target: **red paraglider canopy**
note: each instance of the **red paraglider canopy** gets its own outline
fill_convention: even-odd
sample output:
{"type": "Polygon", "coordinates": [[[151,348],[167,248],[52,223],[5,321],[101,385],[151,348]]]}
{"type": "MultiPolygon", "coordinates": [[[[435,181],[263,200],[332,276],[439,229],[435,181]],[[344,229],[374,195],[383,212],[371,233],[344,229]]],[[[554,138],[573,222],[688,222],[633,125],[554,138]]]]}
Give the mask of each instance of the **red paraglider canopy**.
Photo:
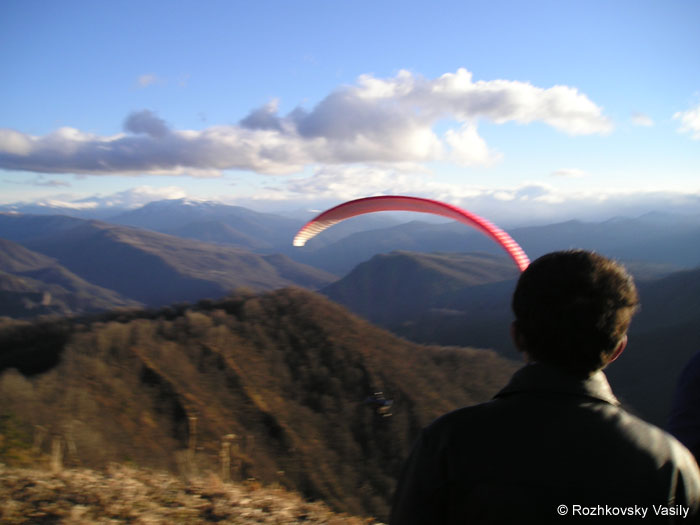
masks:
{"type": "Polygon", "coordinates": [[[316,217],[299,230],[293,241],[293,246],[302,246],[310,239],[324,230],[337,223],[352,217],[364,214],[382,211],[408,211],[434,214],[450,218],[474,227],[494,240],[509,254],[521,271],[525,270],[529,264],[529,259],[521,247],[505,232],[487,220],[475,214],[452,205],[438,201],[423,198],[406,196],[378,196],[358,199],[346,202],[323,212],[316,217]]]}

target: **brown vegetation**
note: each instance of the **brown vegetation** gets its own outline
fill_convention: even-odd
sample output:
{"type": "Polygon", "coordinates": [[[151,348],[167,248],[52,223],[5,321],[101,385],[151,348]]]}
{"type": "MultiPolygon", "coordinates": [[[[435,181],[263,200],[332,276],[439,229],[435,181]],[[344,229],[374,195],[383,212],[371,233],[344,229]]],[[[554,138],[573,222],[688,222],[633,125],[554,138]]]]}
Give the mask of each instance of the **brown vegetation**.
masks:
{"type": "Polygon", "coordinates": [[[305,501],[298,495],[280,488],[261,487],[258,483],[224,484],[215,476],[195,479],[186,483],[166,473],[112,464],[104,473],[83,469],[68,470],[54,474],[38,470],[8,468],[0,465],[0,522],[7,524],[65,523],[70,524],[132,523],[139,524],[174,524],[211,523],[244,525],[261,524],[293,524],[302,522],[308,524],[360,525],[374,523],[372,519],[363,519],[335,514],[322,503],[305,501]]]}
{"type": "Polygon", "coordinates": [[[307,498],[324,500],[336,511],[385,518],[398,473],[418,431],[434,418],[451,409],[488,399],[505,382],[516,366],[486,350],[419,346],[402,340],[355,317],[341,307],[313,293],[299,289],[286,289],[261,295],[242,292],[222,300],[142,312],[120,313],[89,320],[43,322],[37,324],[6,322],[0,332],[0,411],[5,418],[2,434],[6,443],[0,462],[31,464],[32,454],[60,456],[59,462],[69,467],[104,468],[113,461],[170,470],[187,479],[209,472],[238,481],[252,479],[297,490],[307,498]],[[379,390],[395,402],[389,418],[366,399],[379,390]]]}

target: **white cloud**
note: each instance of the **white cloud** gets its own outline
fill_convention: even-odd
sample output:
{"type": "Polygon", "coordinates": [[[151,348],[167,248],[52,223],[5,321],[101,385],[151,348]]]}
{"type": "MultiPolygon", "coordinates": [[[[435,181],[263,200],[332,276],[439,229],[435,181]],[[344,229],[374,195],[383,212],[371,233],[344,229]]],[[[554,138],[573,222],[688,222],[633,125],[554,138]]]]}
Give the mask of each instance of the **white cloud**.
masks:
{"type": "Polygon", "coordinates": [[[145,185],[136,187],[130,189],[116,194],[120,200],[127,200],[132,203],[140,201],[147,202],[157,199],[180,199],[186,197],[186,192],[181,188],[177,186],[154,187],[152,186],[145,185]]]}
{"type": "Polygon", "coordinates": [[[360,165],[341,165],[318,168],[311,176],[286,179],[281,186],[274,188],[273,193],[258,194],[256,199],[288,200],[292,201],[303,200],[331,200],[340,201],[375,195],[416,195],[454,203],[456,204],[459,200],[480,194],[484,189],[463,185],[457,185],[436,180],[434,176],[422,170],[405,167],[399,170],[391,167],[360,165]]]}
{"type": "Polygon", "coordinates": [[[104,208],[136,208],[153,201],[179,199],[188,198],[187,193],[182,188],[175,186],[155,187],[147,185],[142,185],[109,195],[95,195],[80,198],[75,195],[65,194],[52,196],[35,202],[38,206],[61,207],[82,210],[104,208]]]}
{"type": "Polygon", "coordinates": [[[557,85],[547,89],[540,88],[524,82],[503,80],[483,81],[473,82],[471,73],[465,69],[460,69],[455,73],[448,73],[430,83],[428,87],[433,95],[434,106],[454,115],[461,120],[466,120],[481,117],[487,118],[497,123],[512,121],[525,124],[535,121],[541,121],[571,135],[604,133],[612,131],[612,125],[609,119],[602,114],[602,109],[575,88],[557,85]]]}
{"type": "Polygon", "coordinates": [[[500,153],[490,150],[484,139],[478,135],[475,124],[467,123],[458,131],[450,129],[445,133],[445,140],[451,148],[451,158],[456,162],[465,166],[474,165],[489,165],[494,163],[501,159],[502,155],[500,153]]]}
{"type": "Polygon", "coordinates": [[[24,156],[29,154],[32,149],[32,143],[29,137],[21,133],[11,129],[0,129],[0,154],[19,156],[24,156]]]}
{"type": "Polygon", "coordinates": [[[7,184],[22,185],[28,185],[40,187],[71,187],[71,183],[64,180],[47,179],[42,175],[37,175],[35,179],[31,180],[26,179],[21,181],[9,180],[2,181],[7,184]]]}
{"type": "Polygon", "coordinates": [[[72,202],[63,200],[53,199],[46,199],[48,200],[41,201],[36,204],[43,207],[58,208],[63,208],[75,210],[86,210],[97,209],[99,205],[97,202],[72,202]]]}
{"type": "MultiPolygon", "coordinates": [[[[473,81],[471,72],[462,69],[431,80],[404,70],[391,78],[376,78],[370,75],[361,75],[356,85],[338,87],[310,110],[298,107],[286,116],[279,116],[276,101],[254,110],[236,125],[214,126],[199,130],[173,130],[150,110],[142,110],[128,115],[124,123],[124,133],[112,136],[100,136],[65,127],[44,136],[31,136],[12,130],[0,130],[0,168],[45,173],[102,174],[179,174],[193,176],[213,176],[222,170],[235,169],[270,174],[295,173],[310,165],[422,163],[444,159],[467,165],[490,165],[502,156],[489,147],[477,131],[476,122],[482,118],[498,124],[512,121],[524,124],[540,121],[570,135],[606,133],[613,127],[600,108],[573,87],[557,86],[545,89],[523,82],[503,80],[473,81]],[[440,136],[434,131],[437,122],[454,124],[440,136]]],[[[143,75],[140,80],[144,86],[157,81],[156,75],[143,75]]]]}
{"type": "Polygon", "coordinates": [[[586,172],[580,169],[574,168],[565,168],[554,171],[551,175],[556,177],[571,178],[580,178],[586,176],[586,172]]]}
{"type": "Polygon", "coordinates": [[[634,125],[644,127],[650,127],[654,125],[653,119],[647,115],[639,112],[634,112],[631,117],[631,120],[634,125]]]}
{"type": "Polygon", "coordinates": [[[308,196],[312,198],[334,198],[346,200],[367,196],[388,194],[424,192],[430,185],[422,174],[400,173],[394,170],[370,166],[327,166],[317,170],[313,175],[309,177],[290,179],[284,186],[284,192],[292,196],[308,196]]]}
{"type": "Polygon", "coordinates": [[[288,140],[276,133],[268,131],[252,131],[241,128],[225,126],[207,128],[202,131],[169,131],[162,122],[140,112],[127,117],[126,128],[133,133],[105,137],[84,133],[76,129],[65,127],[43,137],[22,136],[30,145],[20,154],[4,153],[8,148],[0,142],[0,168],[47,173],[104,174],[179,174],[197,177],[218,176],[223,169],[244,169],[265,173],[289,173],[299,170],[310,159],[295,146],[299,141],[288,140]]]}
{"type": "Polygon", "coordinates": [[[47,187],[71,187],[71,184],[68,182],[54,179],[50,180],[46,180],[40,177],[40,178],[34,181],[33,184],[34,186],[47,187]]]}
{"type": "Polygon", "coordinates": [[[678,112],[674,114],[673,118],[681,121],[681,126],[679,129],[680,132],[689,133],[694,140],[700,140],[700,103],[695,107],[683,112],[678,112]]]}
{"type": "Polygon", "coordinates": [[[270,203],[284,201],[292,205],[324,209],[347,200],[376,195],[412,195],[444,201],[467,209],[503,225],[547,223],[574,219],[585,220],[602,220],[618,216],[637,216],[653,211],[695,214],[700,207],[700,192],[697,188],[686,192],[650,190],[603,190],[577,191],[563,190],[549,184],[532,181],[514,186],[479,186],[441,182],[423,173],[401,172],[378,166],[333,166],[321,168],[309,177],[284,179],[279,186],[259,193],[249,199],[240,199],[243,205],[263,206],[266,201],[270,203]]]}
{"type": "Polygon", "coordinates": [[[531,183],[513,187],[508,187],[485,189],[474,195],[460,199],[456,204],[485,216],[500,224],[541,224],[574,219],[596,221],[622,216],[635,217],[654,211],[697,215],[697,210],[700,205],[700,192],[645,191],[633,190],[624,191],[612,190],[605,192],[598,190],[572,192],[560,190],[548,185],[536,183],[531,183]]]}
{"type": "Polygon", "coordinates": [[[131,208],[138,207],[153,201],[162,200],[182,199],[187,197],[186,193],[182,188],[175,186],[156,187],[144,185],[106,196],[96,196],[80,200],[84,203],[95,203],[100,206],[113,207],[122,207],[131,208]]]}
{"type": "Polygon", "coordinates": [[[288,179],[282,187],[273,188],[274,193],[259,194],[260,199],[269,198],[273,200],[297,200],[301,198],[309,200],[325,199],[346,200],[375,195],[412,195],[425,197],[460,205],[472,205],[476,203],[487,209],[497,202],[499,207],[504,203],[511,203],[521,207],[525,203],[534,205],[539,203],[556,204],[565,201],[563,194],[546,184],[531,182],[513,187],[482,187],[465,184],[455,184],[438,181],[432,176],[411,171],[401,172],[378,166],[335,166],[321,168],[309,177],[288,179]]]}
{"type": "Polygon", "coordinates": [[[154,84],[158,82],[159,78],[154,74],[143,74],[137,79],[137,83],[139,87],[144,88],[154,84]]]}

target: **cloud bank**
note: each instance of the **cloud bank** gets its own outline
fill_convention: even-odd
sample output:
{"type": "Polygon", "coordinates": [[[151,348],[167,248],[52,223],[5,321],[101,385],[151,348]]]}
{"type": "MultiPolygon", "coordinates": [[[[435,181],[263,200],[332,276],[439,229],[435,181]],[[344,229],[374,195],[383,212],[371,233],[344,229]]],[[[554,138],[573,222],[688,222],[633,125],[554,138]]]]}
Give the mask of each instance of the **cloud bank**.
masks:
{"type": "MultiPolygon", "coordinates": [[[[549,184],[529,182],[513,186],[495,185],[490,187],[444,183],[428,175],[357,166],[332,166],[320,168],[311,176],[285,179],[280,186],[257,195],[258,204],[268,206],[274,201],[282,201],[290,205],[304,206],[305,201],[310,206],[321,209],[336,204],[340,201],[375,195],[400,194],[417,195],[447,202],[484,215],[502,225],[515,225],[545,223],[574,219],[585,220],[602,220],[618,216],[636,217],[653,211],[697,215],[700,204],[700,191],[681,192],[633,189],[625,190],[613,189],[605,191],[594,189],[587,191],[566,191],[549,184]]],[[[255,200],[240,203],[255,206],[255,200]]]]}
{"type": "MultiPolygon", "coordinates": [[[[33,203],[38,206],[63,208],[76,210],[101,209],[122,208],[132,209],[137,208],[154,201],[178,199],[187,199],[187,194],[182,188],[174,186],[160,187],[155,187],[144,185],[108,195],[94,195],[89,197],[77,199],[68,195],[59,195],[51,198],[38,200],[33,203]]],[[[19,205],[28,203],[15,203],[19,205]]]]}
{"type": "MultiPolygon", "coordinates": [[[[497,124],[542,122],[568,135],[605,134],[613,127],[599,106],[573,87],[559,85],[544,89],[525,82],[504,80],[474,81],[471,73],[464,68],[432,80],[403,70],[391,78],[379,78],[369,75],[362,75],[355,85],[338,87],[310,110],[299,106],[286,115],[280,115],[276,100],[253,110],[236,125],[214,126],[201,130],[175,130],[149,109],[127,115],[122,133],[103,137],[66,126],[44,136],[34,136],[10,129],[0,129],[0,168],[41,173],[110,174],[180,174],[194,176],[216,176],[223,170],[244,170],[267,174],[285,174],[297,172],[310,165],[375,164],[421,163],[445,159],[463,165],[488,165],[498,161],[502,155],[490,147],[478,133],[478,120],[487,120],[497,124]],[[435,129],[438,123],[450,122],[451,126],[440,136],[435,129]]],[[[154,79],[145,74],[142,84],[148,85],[154,79]]]]}

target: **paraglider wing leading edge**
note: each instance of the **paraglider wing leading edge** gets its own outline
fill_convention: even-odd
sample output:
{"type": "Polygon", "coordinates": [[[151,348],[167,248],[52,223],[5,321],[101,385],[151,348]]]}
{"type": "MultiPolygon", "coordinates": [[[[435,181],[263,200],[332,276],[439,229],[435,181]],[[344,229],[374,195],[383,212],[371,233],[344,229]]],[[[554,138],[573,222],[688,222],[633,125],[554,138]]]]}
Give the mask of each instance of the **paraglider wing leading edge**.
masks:
{"type": "Polygon", "coordinates": [[[326,229],[346,219],[364,214],[382,211],[407,211],[439,215],[459,221],[475,228],[491,238],[501,246],[515,262],[521,272],[529,265],[529,259],[521,247],[510,235],[487,220],[475,214],[452,205],[434,200],[408,196],[374,196],[349,201],[324,211],[302,227],[296,235],[293,241],[293,246],[304,246],[306,242],[326,229]]]}

